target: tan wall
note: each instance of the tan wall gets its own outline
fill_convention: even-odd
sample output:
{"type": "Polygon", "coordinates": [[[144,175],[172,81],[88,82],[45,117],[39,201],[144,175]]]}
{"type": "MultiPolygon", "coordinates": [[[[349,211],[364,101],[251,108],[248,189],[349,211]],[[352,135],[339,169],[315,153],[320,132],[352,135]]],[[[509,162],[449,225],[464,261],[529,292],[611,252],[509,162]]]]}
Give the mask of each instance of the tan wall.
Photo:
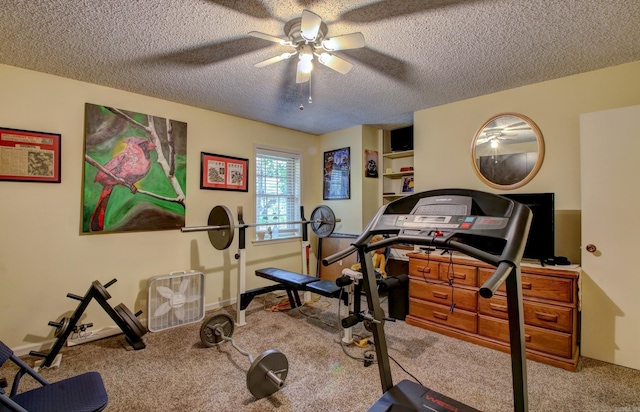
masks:
{"type": "Polygon", "coordinates": [[[516,112],[530,117],[542,131],[545,141],[546,151],[545,160],[539,173],[530,183],[512,192],[516,193],[539,192],[554,192],[556,196],[557,221],[556,242],[556,254],[569,257],[572,262],[578,263],[580,259],[580,159],[579,114],[611,108],[628,106],[640,103],[640,61],[615,67],[581,74],[500,92],[416,112],[414,116],[415,182],[417,191],[449,187],[464,188],[496,192],[479,180],[472,169],[470,149],[473,137],[479,127],[489,118],[502,112],[516,112]]]}
{"type": "MultiPolygon", "coordinates": [[[[323,201],[323,203],[329,206],[334,212],[337,218],[342,220],[336,225],[335,233],[343,233],[356,234],[362,232],[362,199],[363,193],[361,181],[362,179],[358,169],[362,163],[363,151],[359,149],[362,147],[362,126],[356,126],[350,128],[335,132],[322,135],[320,138],[320,143],[319,155],[323,157],[324,152],[349,147],[351,159],[351,177],[350,175],[351,186],[350,199],[340,200],[333,200],[323,201]]],[[[321,200],[322,198],[322,187],[319,187],[319,194],[321,200]]]]}
{"type": "MultiPolygon", "coordinates": [[[[206,233],[182,233],[178,230],[170,231],[90,235],[80,235],[84,132],[84,106],[86,102],[106,105],[186,122],[188,130],[186,222],[188,226],[204,225],[213,205],[224,204],[235,214],[237,205],[243,205],[246,222],[254,221],[254,163],[250,161],[249,193],[199,190],[200,153],[204,151],[253,159],[254,143],[297,149],[302,152],[303,202],[307,216],[321,200],[319,137],[157,99],[8,66],[0,64],[0,126],[62,134],[62,182],[58,184],[0,182],[0,281],[0,323],[1,339],[11,347],[27,346],[53,340],[54,328],[47,326],[48,321],[70,316],[79,303],[66,297],[67,292],[83,296],[95,279],[104,284],[115,277],[119,281],[109,288],[112,306],[123,303],[134,312],[142,308],[146,313],[147,279],[173,271],[195,269],[206,274],[206,300],[208,305],[221,304],[235,299],[237,266],[234,256],[237,250],[237,239],[228,250],[218,251],[211,246],[206,233]]],[[[247,245],[247,288],[265,284],[252,276],[255,269],[269,265],[301,271],[300,241],[254,247],[250,241],[247,245]]],[[[82,322],[94,322],[94,330],[115,324],[96,303],[92,301],[82,322]]]]}

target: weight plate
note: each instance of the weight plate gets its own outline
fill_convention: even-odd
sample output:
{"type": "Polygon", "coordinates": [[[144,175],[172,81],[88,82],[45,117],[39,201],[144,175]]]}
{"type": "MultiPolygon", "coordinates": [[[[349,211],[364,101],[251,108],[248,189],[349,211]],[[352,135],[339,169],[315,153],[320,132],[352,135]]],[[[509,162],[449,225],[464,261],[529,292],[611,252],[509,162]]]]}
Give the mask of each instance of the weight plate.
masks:
{"type": "Polygon", "coordinates": [[[99,281],[96,280],[92,282],[92,286],[94,289],[96,291],[101,295],[104,300],[107,300],[111,298],[111,296],[106,289],[99,281]]]}
{"type": "Polygon", "coordinates": [[[60,337],[65,335],[70,324],[70,319],[65,317],[63,317],[59,323],[60,324],[56,329],[54,335],[56,338],[60,338],[60,337]]]}
{"type": "Polygon", "coordinates": [[[232,337],[234,329],[234,323],[232,319],[229,315],[222,313],[213,315],[203,321],[200,331],[201,342],[208,347],[213,347],[225,342],[225,340],[220,337],[223,335],[229,338],[232,337]],[[222,331],[222,335],[220,333],[220,328],[222,331]]]}
{"type": "Polygon", "coordinates": [[[137,318],[124,304],[121,303],[114,308],[114,309],[120,317],[128,326],[131,331],[139,338],[146,334],[148,331],[147,329],[137,318]]]}
{"type": "Polygon", "coordinates": [[[336,220],[335,215],[330,207],[323,205],[318,206],[312,211],[310,219],[311,223],[311,229],[318,237],[322,238],[330,236],[333,232],[335,228],[336,224],[336,220]]]}
{"type": "Polygon", "coordinates": [[[220,226],[220,229],[212,230],[207,230],[210,242],[215,249],[220,250],[227,249],[231,244],[233,240],[235,227],[233,217],[229,209],[223,205],[216,205],[211,211],[209,215],[208,222],[208,226],[220,226]]]}
{"type": "Polygon", "coordinates": [[[275,374],[283,384],[286,378],[288,371],[288,362],[286,356],[278,350],[267,350],[254,360],[247,373],[247,386],[249,390],[256,399],[260,399],[276,392],[282,387],[267,376],[269,371],[275,374]]]}

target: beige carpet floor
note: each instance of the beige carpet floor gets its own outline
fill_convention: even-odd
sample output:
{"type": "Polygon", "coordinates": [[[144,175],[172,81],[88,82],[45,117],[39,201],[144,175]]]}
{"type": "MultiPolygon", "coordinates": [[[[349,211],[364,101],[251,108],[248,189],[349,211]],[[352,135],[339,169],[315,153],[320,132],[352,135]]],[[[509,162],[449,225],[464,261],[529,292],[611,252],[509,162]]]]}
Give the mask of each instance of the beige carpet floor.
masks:
{"type": "MultiPolygon", "coordinates": [[[[268,349],[277,349],[286,355],[290,369],[283,388],[271,396],[256,400],[246,388],[246,376],[250,361],[227,343],[211,348],[205,347],[200,340],[200,322],[144,335],[146,349],[131,351],[122,335],[63,349],[61,366],[41,371],[48,380],[55,381],[89,370],[97,370],[102,374],[109,396],[107,411],[280,411],[366,411],[382,394],[377,365],[364,366],[362,358],[375,349],[354,346],[341,347],[337,300],[319,299],[299,309],[277,312],[267,310],[277,301],[273,295],[256,299],[247,310],[247,326],[235,327],[233,337],[238,345],[256,357],[268,349]]],[[[391,362],[393,382],[415,377],[425,386],[479,410],[500,412],[513,410],[510,355],[397,322],[387,322],[385,326],[389,354],[398,364],[391,362]]],[[[529,406],[530,411],[640,411],[640,371],[581,357],[578,372],[571,372],[532,361],[527,361],[529,406]]],[[[11,383],[15,369],[6,365],[0,368],[0,375],[11,383]]],[[[371,335],[359,324],[354,329],[355,336],[364,337],[371,335]]],[[[28,378],[23,378],[24,389],[35,386],[28,378]]],[[[235,318],[235,309],[228,307],[221,310],[235,318]]],[[[24,357],[32,364],[35,358],[24,357]]]]}

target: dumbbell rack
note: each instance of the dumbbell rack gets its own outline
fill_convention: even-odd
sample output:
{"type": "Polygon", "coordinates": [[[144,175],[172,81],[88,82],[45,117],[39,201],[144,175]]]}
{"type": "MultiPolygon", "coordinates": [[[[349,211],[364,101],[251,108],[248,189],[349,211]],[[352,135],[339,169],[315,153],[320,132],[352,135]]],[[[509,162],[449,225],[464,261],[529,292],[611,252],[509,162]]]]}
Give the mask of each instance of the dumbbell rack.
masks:
{"type": "Polygon", "coordinates": [[[84,297],[70,293],[66,294],[68,298],[80,301],[76,309],[70,318],[64,318],[59,322],[50,321],[49,326],[56,327],[55,335],[57,339],[49,352],[45,353],[34,351],[29,352],[33,356],[43,357],[46,359],[42,363],[42,367],[50,367],[53,363],[71,333],[91,327],[93,324],[77,324],[92,299],[95,299],[116,323],[124,333],[127,341],[135,350],[144,349],[145,345],[141,338],[148,332],[147,328],[138,321],[137,317],[143,312],[140,311],[134,315],[125,305],[119,304],[114,308],[106,301],[112,297],[106,289],[118,280],[113,279],[103,286],[98,280],[93,282],[84,297]]]}

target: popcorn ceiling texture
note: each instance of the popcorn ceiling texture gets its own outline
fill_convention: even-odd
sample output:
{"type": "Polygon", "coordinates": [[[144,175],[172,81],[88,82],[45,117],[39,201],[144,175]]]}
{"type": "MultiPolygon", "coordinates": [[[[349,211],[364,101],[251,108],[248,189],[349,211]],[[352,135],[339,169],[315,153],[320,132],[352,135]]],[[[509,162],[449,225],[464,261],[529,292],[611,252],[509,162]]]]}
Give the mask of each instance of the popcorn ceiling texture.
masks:
{"type": "Polygon", "coordinates": [[[310,1],[154,0],[136,1],[0,0],[0,63],[115,88],[319,135],[361,124],[391,128],[411,123],[414,111],[516,87],[640,60],[640,0],[457,0],[389,1],[359,0],[337,2],[326,0],[310,1]],[[309,84],[295,84],[295,58],[258,69],[252,65],[291,49],[246,34],[253,30],[284,38],[284,24],[300,15],[305,7],[319,15],[328,26],[328,37],[362,31],[366,42],[365,48],[335,53],[355,66],[346,76],[316,63],[310,86],[313,103],[308,104],[309,84]]]}

